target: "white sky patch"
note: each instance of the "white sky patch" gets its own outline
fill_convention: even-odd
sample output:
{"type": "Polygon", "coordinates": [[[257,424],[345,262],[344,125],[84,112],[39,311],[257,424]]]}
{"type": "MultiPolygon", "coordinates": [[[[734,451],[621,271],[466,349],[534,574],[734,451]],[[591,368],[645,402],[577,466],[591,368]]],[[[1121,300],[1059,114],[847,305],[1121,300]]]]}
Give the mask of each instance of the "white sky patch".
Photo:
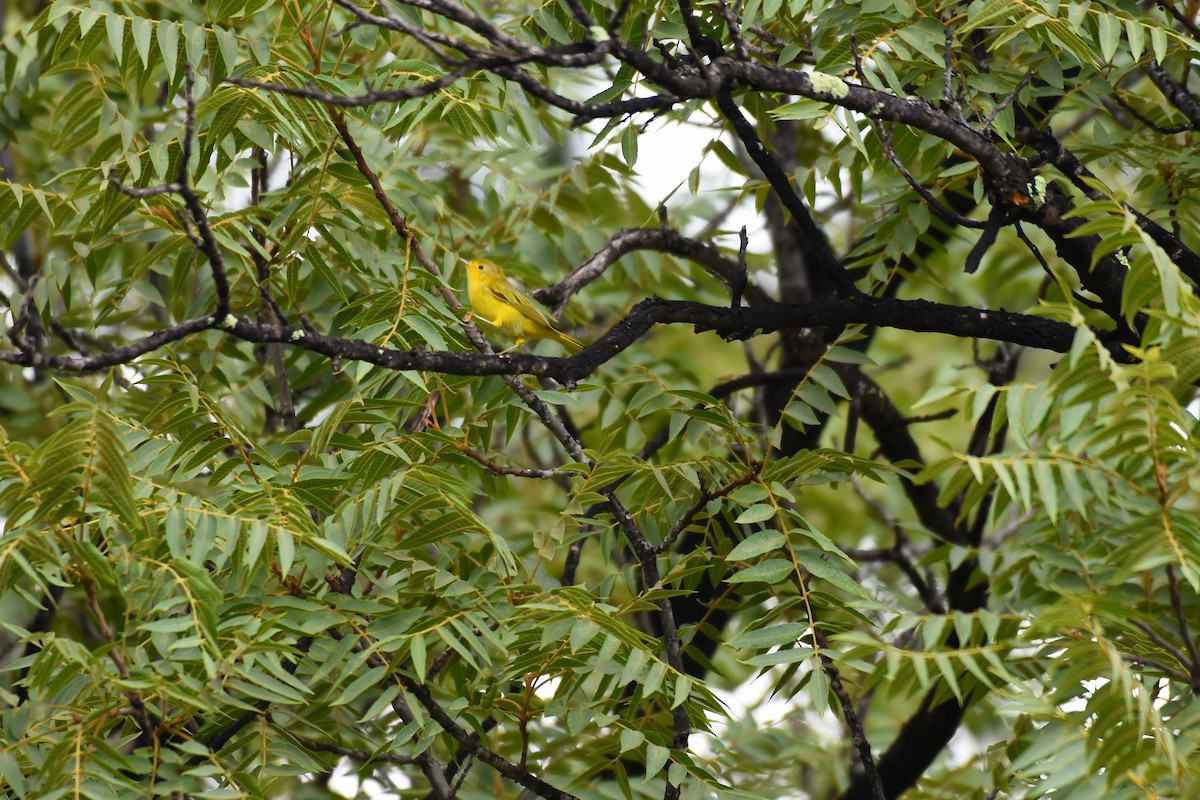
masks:
{"type": "MultiPolygon", "coordinates": [[[[345,797],[368,797],[374,800],[400,800],[401,796],[398,792],[386,789],[381,782],[368,778],[362,781],[348,759],[342,759],[330,779],[329,787],[345,797]]],[[[407,788],[411,786],[402,770],[391,770],[388,779],[407,788]]]]}
{"type": "Polygon", "coordinates": [[[561,682],[561,677],[553,677],[539,683],[535,689],[535,695],[545,703],[553,699],[561,682]]]}
{"type": "MultiPolygon", "coordinates": [[[[651,124],[639,141],[639,152],[635,167],[637,182],[645,191],[645,195],[652,203],[665,201],[670,211],[670,196],[689,192],[688,181],[693,170],[700,165],[698,194],[719,192],[724,196],[716,198],[714,205],[723,209],[734,196],[732,189],[738,188],[743,179],[735,175],[712,153],[705,153],[705,148],[715,139],[724,137],[719,129],[698,124],[681,124],[671,119],[651,124]]],[[[754,250],[765,251],[769,245],[764,220],[754,209],[750,198],[745,198],[736,205],[718,228],[735,231],[745,224],[754,250]]],[[[688,235],[694,235],[704,229],[711,221],[706,219],[671,219],[672,224],[688,235]]]]}

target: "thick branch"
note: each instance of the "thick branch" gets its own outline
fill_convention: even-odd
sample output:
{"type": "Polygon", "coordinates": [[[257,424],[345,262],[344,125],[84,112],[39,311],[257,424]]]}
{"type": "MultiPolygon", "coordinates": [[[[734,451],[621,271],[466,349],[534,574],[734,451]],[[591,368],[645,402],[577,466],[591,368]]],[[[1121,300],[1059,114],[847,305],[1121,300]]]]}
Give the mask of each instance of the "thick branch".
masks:
{"type": "Polygon", "coordinates": [[[840,294],[851,295],[856,291],[853,283],[832,250],[825,234],[816,223],[781,168],[728,92],[719,92],[716,97],[717,106],[730,123],[752,159],[763,173],[783,205],[799,227],[805,239],[807,253],[811,255],[815,267],[833,286],[840,294]]]}
{"type": "MultiPolygon", "coordinates": [[[[272,325],[230,315],[223,319],[206,317],[190,320],[120,348],[84,357],[28,352],[0,352],[0,361],[72,372],[91,372],[130,362],[145,353],[209,328],[219,328],[242,340],[259,343],[280,342],[342,360],[363,361],[390,369],[412,369],[458,375],[531,375],[551,378],[572,386],[641,338],[656,324],[692,324],[699,331],[714,331],[728,339],[745,339],[786,329],[866,324],[909,330],[997,340],[1055,352],[1068,352],[1073,342],[1076,328],[1066,323],[1012,312],[974,309],[918,300],[859,297],[800,304],[773,304],[765,307],[732,309],[693,302],[651,298],[638,303],[624,319],[580,353],[568,358],[518,354],[500,356],[465,352],[388,349],[362,340],[328,336],[296,326],[272,325]]],[[[1106,335],[1114,357],[1124,362],[1131,359],[1112,335],[1106,335]]]]}
{"type": "Polygon", "coordinates": [[[10,352],[0,352],[0,361],[31,367],[41,367],[70,372],[88,372],[102,370],[114,366],[131,363],[140,356],[166,345],[213,327],[217,321],[214,317],[208,316],[189,320],[153,333],[138,341],[100,353],[77,357],[46,354],[40,351],[10,352]]]}
{"type": "Polygon", "coordinates": [[[1200,127],[1200,103],[1157,62],[1153,60],[1146,68],[1146,74],[1172,105],[1187,117],[1193,127],[1200,127]]]}

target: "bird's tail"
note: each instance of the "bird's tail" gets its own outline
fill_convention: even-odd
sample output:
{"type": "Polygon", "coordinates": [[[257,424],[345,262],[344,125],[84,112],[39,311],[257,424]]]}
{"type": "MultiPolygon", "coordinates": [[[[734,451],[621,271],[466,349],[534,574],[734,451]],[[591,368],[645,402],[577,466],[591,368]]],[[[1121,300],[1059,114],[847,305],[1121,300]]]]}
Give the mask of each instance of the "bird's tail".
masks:
{"type": "Polygon", "coordinates": [[[578,352],[583,349],[583,344],[577,340],[561,331],[554,329],[555,339],[566,348],[569,353],[573,354],[578,352]]]}

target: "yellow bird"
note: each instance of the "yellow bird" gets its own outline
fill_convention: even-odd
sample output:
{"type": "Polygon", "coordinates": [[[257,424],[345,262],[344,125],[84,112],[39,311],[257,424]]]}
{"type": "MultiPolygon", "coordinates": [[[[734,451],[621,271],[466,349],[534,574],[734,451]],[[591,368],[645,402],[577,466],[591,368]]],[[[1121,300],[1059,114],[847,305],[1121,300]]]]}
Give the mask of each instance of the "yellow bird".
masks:
{"type": "Polygon", "coordinates": [[[550,315],[510,283],[498,265],[486,260],[466,260],[468,295],[475,316],[515,341],[515,347],[519,347],[528,339],[551,339],[561,343],[571,354],[583,348],[580,342],[564,333],[550,315]]]}

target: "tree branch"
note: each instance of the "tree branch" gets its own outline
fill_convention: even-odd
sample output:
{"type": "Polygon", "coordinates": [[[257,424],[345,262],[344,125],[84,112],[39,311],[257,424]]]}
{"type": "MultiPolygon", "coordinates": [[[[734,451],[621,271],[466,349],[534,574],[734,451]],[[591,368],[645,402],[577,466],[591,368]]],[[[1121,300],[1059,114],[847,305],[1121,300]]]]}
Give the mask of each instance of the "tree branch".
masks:
{"type": "MultiPolygon", "coordinates": [[[[1062,172],[1082,194],[1094,200],[1113,200],[1095,188],[1096,176],[1068,149],[1055,137],[1048,132],[1031,129],[1022,129],[1017,135],[1039,151],[1042,156],[1062,172]]],[[[1200,286],[1200,256],[1185,245],[1179,238],[1127,203],[1121,202],[1121,206],[1134,216],[1139,225],[1195,285],[1200,286]]]]}
{"type": "Polygon", "coordinates": [[[728,119],[756,165],[760,168],[778,197],[803,233],[817,271],[825,277],[840,294],[853,296],[857,291],[852,281],[833,252],[827,239],[816,223],[773,156],[768,151],[754,128],[744,116],[728,92],[721,92],[716,95],[716,103],[722,114],[728,119]]]}
{"type": "MultiPolygon", "coordinates": [[[[781,330],[861,324],[996,340],[1056,352],[1068,352],[1073,342],[1076,328],[1066,323],[1012,312],[974,309],[918,300],[859,297],[800,304],[773,304],[760,308],[732,308],[654,298],[641,301],[606,333],[576,355],[566,358],[525,355],[389,349],[358,339],[347,339],[311,332],[300,326],[266,324],[230,315],[221,321],[213,317],[196,318],[154,333],[130,345],[87,356],[52,355],[40,352],[0,352],[0,362],[72,372],[89,372],[131,362],[140,355],[209,328],[218,328],[243,341],[260,343],[281,342],[340,360],[363,361],[394,370],[413,369],[457,375],[531,375],[551,378],[571,387],[641,338],[655,324],[691,324],[699,331],[713,331],[728,339],[747,339],[781,330]]],[[[1125,363],[1133,360],[1113,334],[1100,334],[1115,358],[1125,363]]]]}
{"type": "Polygon", "coordinates": [[[182,199],[197,230],[195,235],[189,234],[195,244],[205,255],[209,263],[217,301],[213,314],[216,319],[224,318],[230,310],[230,288],[220,248],[209,226],[207,214],[190,182],[189,169],[195,132],[195,113],[194,82],[191,63],[185,64],[185,131],[181,141],[181,153],[178,172],[174,183],[149,189],[135,189],[124,186],[111,169],[108,174],[109,181],[118,191],[130,197],[141,198],[167,193],[178,194],[182,199]]]}
{"type": "MultiPolygon", "coordinates": [[[[558,283],[535,290],[530,295],[554,309],[555,316],[560,315],[571,297],[600,276],[610,266],[626,254],[640,250],[649,250],[667,253],[694,261],[732,287],[736,285],[743,270],[738,262],[728,259],[712,244],[688,237],[667,226],[655,228],[625,229],[614,235],[591,256],[558,283]]],[[[745,287],[746,299],[754,306],[769,305],[772,299],[760,287],[751,284],[745,287]]]]}
{"type": "Polygon", "coordinates": [[[1200,127],[1200,103],[1156,61],[1152,61],[1145,68],[1146,74],[1171,104],[1189,120],[1193,128],[1200,127]]]}

